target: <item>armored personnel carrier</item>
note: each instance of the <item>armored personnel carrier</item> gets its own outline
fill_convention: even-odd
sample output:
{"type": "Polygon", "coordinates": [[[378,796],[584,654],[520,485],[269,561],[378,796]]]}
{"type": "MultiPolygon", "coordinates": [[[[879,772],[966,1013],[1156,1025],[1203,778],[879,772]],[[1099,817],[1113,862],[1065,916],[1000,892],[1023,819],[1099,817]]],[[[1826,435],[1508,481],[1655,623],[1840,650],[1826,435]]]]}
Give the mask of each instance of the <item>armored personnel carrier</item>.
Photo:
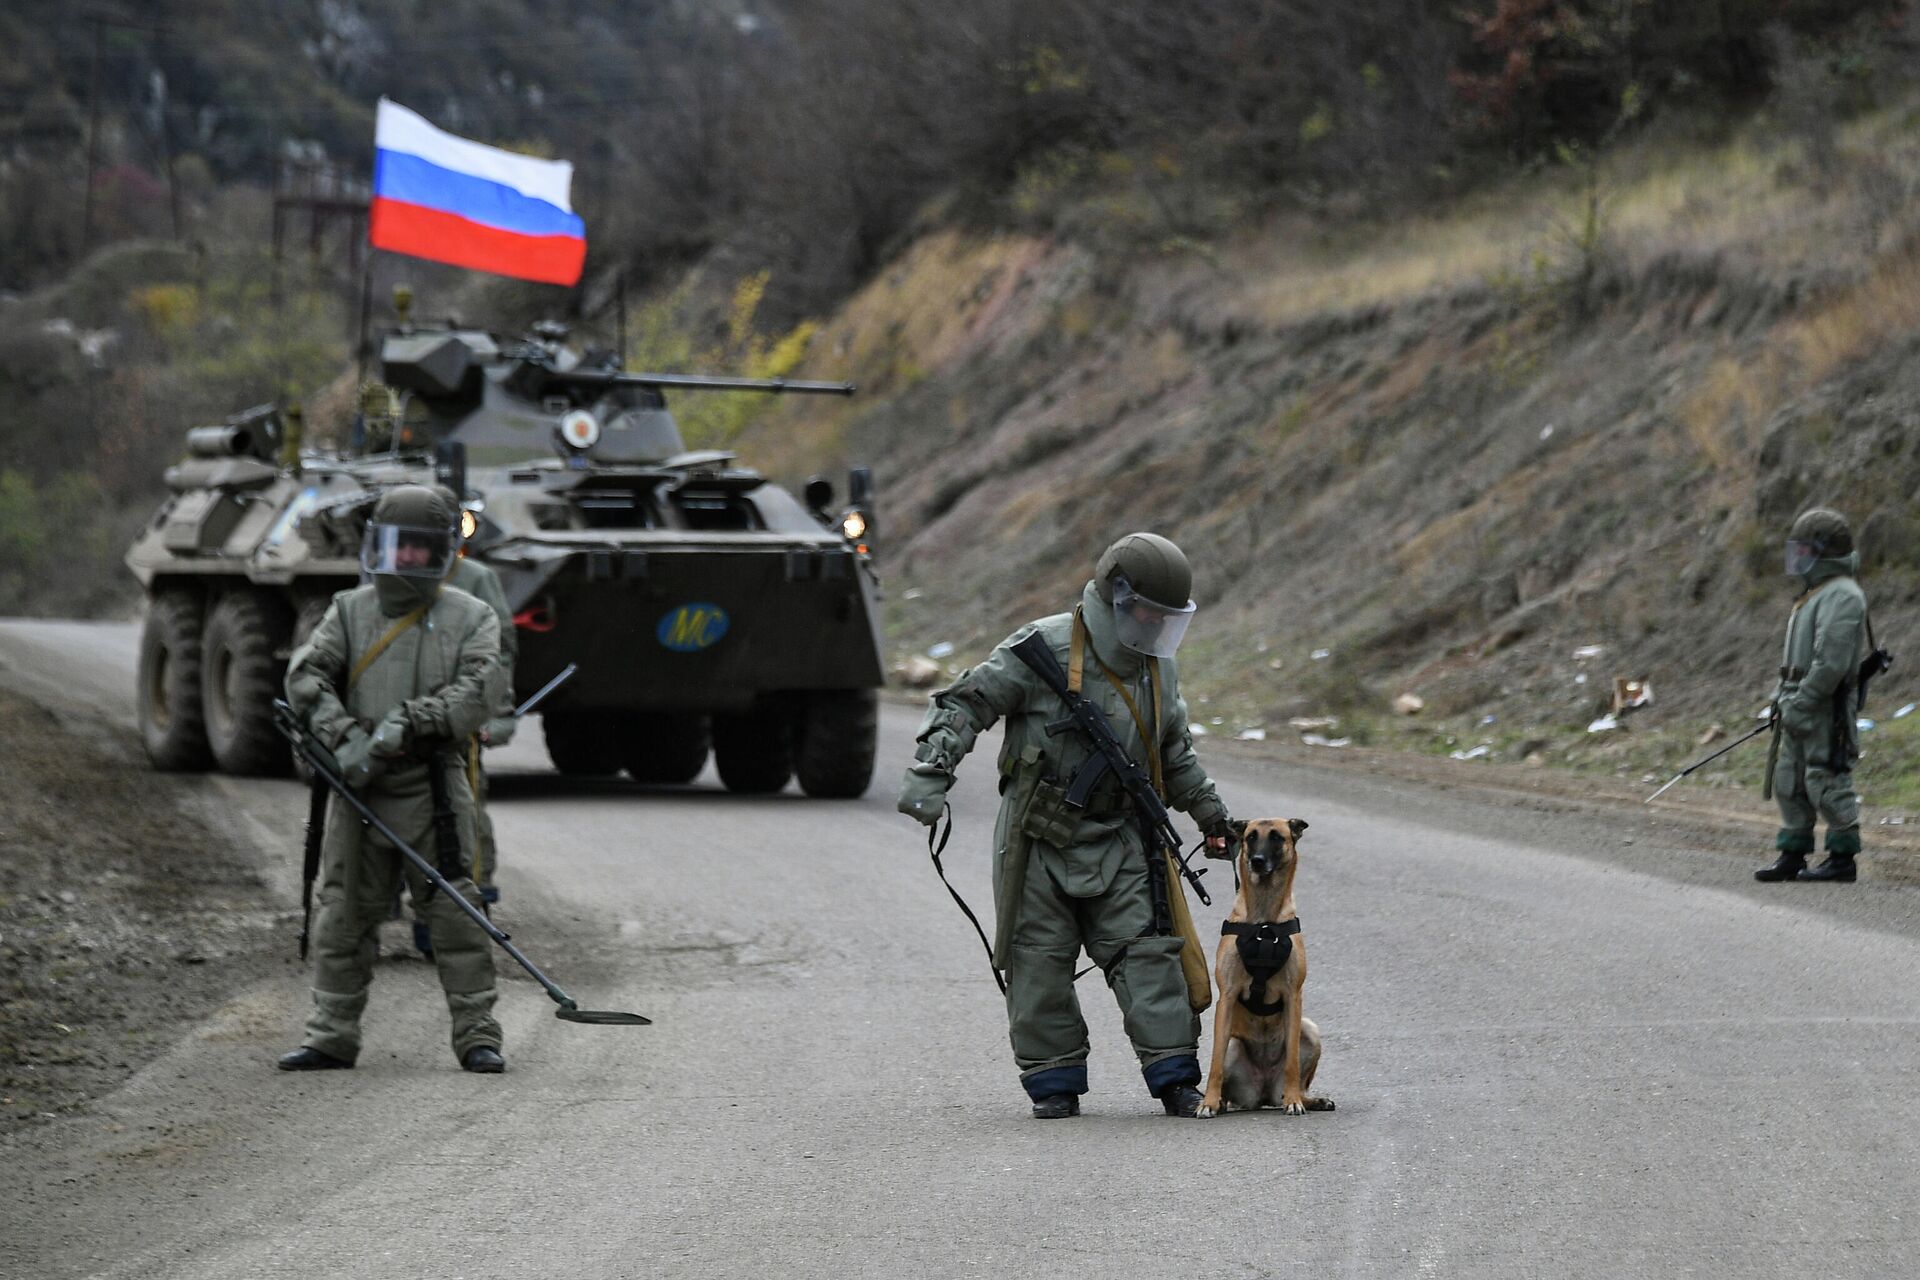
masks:
{"type": "Polygon", "coordinates": [[[333,594],[358,582],[364,521],[381,490],[402,483],[448,483],[462,495],[468,551],[498,571],[517,625],[516,702],[526,699],[574,662],[578,670],[539,705],[547,750],[558,771],[675,784],[693,779],[711,754],[724,785],[738,792],[778,792],[794,777],[809,796],[854,797],[866,791],[875,758],[876,690],[882,682],[870,473],[854,469],[846,506],[832,511],[833,485],[816,476],[800,499],[720,451],[688,452],[666,401],[668,392],[852,393],[848,384],[624,373],[611,353],[576,353],[561,326],[543,325],[524,338],[405,320],[381,343],[381,384],[368,387],[348,446],[333,452],[302,450],[298,419],[265,406],[187,434],[187,458],[165,474],[170,494],[125,557],[149,596],[138,671],[138,718],[149,759],[160,769],[276,774],[289,766],[270,714],[292,649],[317,623],[333,594]]]}

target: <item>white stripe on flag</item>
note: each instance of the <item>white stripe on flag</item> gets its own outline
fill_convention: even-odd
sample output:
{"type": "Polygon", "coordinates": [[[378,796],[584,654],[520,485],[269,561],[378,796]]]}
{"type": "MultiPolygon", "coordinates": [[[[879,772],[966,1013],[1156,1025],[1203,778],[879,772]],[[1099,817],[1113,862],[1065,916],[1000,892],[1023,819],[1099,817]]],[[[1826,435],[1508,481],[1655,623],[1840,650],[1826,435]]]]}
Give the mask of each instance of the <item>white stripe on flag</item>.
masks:
{"type": "Polygon", "coordinates": [[[569,192],[573,168],[571,162],[542,160],[517,154],[452,135],[441,130],[411,110],[383,97],[379,100],[376,119],[376,148],[413,155],[446,169],[500,184],[571,213],[569,192]]]}

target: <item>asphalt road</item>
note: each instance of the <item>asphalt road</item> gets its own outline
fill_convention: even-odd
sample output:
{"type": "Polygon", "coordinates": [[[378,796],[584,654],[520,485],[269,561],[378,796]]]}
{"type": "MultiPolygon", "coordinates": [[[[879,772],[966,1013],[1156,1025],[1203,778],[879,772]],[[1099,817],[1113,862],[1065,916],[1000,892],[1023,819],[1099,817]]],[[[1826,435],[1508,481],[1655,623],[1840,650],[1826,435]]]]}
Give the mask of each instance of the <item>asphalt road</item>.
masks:
{"type": "MultiPolygon", "coordinates": [[[[1028,1119],[980,946],[930,871],[920,831],[890,805],[917,717],[888,708],[874,791],[855,803],[728,797],[709,776],[676,792],[566,785],[547,772],[536,732],[493,756],[507,925],[584,1003],[643,1010],[657,1025],[637,1030],[564,1025],[531,982],[505,983],[508,1075],[486,1079],[455,1070],[436,987],[425,965],[382,965],[358,1071],[287,1077],[270,1062],[295,1041],[306,993],[296,968],[261,974],[227,1009],[94,1108],[0,1149],[0,1273],[21,1277],[1012,1276],[1887,1276],[1920,1274],[1920,942],[1914,890],[1870,879],[1850,889],[1752,885],[1749,858],[1641,840],[1627,852],[1608,817],[1532,814],[1411,790],[1218,759],[1215,771],[1236,814],[1309,818],[1297,891],[1314,962],[1305,1004],[1326,1035],[1320,1083],[1336,1113],[1172,1121],[1146,1096],[1098,977],[1081,983],[1093,1036],[1093,1088],[1082,1119],[1045,1125],[1028,1119]]],[[[129,626],[0,625],[0,677],[125,718],[134,634],[129,626]]],[[[291,868],[303,801],[293,784],[207,781],[276,868],[291,868]]],[[[947,859],[964,893],[985,903],[994,772],[985,743],[954,793],[958,832],[947,859]]],[[[1210,933],[1227,903],[1196,911],[1210,933]]]]}

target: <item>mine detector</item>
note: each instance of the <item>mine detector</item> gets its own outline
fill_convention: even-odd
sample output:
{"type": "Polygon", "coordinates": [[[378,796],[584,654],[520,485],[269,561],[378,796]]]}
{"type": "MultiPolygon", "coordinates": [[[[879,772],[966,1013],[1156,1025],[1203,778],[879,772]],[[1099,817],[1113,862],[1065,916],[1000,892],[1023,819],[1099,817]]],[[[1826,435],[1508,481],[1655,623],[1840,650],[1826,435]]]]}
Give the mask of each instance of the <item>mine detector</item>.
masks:
{"type": "Polygon", "coordinates": [[[516,703],[578,664],[539,706],[547,751],[561,774],[690,782],[712,756],[723,783],[734,792],[776,792],[794,777],[809,796],[858,797],[872,776],[882,672],[871,472],[852,469],[847,505],[832,512],[833,484],[816,476],[797,497],[721,451],[687,451],[665,397],[678,391],[851,394],[850,384],[623,372],[612,352],[576,353],[557,324],[514,339],[447,323],[400,324],[380,344],[380,383],[368,385],[347,446],[331,452],[302,449],[298,415],[263,406],[187,434],[187,459],[166,471],[169,495],[125,557],[149,597],[137,675],[138,720],[149,758],[159,769],[274,774],[290,765],[271,713],[291,652],[316,626],[333,595],[360,582],[359,551],[366,519],[382,490],[404,483],[446,483],[461,495],[467,551],[498,571],[517,628],[516,703]]]}

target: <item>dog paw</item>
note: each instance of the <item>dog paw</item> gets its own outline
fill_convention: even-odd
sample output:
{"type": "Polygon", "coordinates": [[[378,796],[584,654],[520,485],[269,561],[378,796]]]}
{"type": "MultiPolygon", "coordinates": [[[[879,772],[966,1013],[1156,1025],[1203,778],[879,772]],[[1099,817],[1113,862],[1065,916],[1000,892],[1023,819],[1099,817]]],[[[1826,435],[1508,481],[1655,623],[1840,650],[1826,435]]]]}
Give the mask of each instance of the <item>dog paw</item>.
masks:
{"type": "Polygon", "coordinates": [[[1304,1115],[1307,1109],[1305,1103],[1301,1101],[1283,1102],[1279,1109],[1284,1115],[1304,1115]]]}
{"type": "Polygon", "coordinates": [[[1310,1097],[1305,1100],[1306,1109],[1310,1111],[1320,1111],[1331,1112],[1336,1110],[1335,1102],[1331,1098],[1321,1097],[1310,1097]]]}
{"type": "Polygon", "coordinates": [[[1217,1108],[1204,1103],[1195,1110],[1195,1118],[1199,1118],[1203,1119],[1215,1117],[1219,1112],[1217,1108]]]}

